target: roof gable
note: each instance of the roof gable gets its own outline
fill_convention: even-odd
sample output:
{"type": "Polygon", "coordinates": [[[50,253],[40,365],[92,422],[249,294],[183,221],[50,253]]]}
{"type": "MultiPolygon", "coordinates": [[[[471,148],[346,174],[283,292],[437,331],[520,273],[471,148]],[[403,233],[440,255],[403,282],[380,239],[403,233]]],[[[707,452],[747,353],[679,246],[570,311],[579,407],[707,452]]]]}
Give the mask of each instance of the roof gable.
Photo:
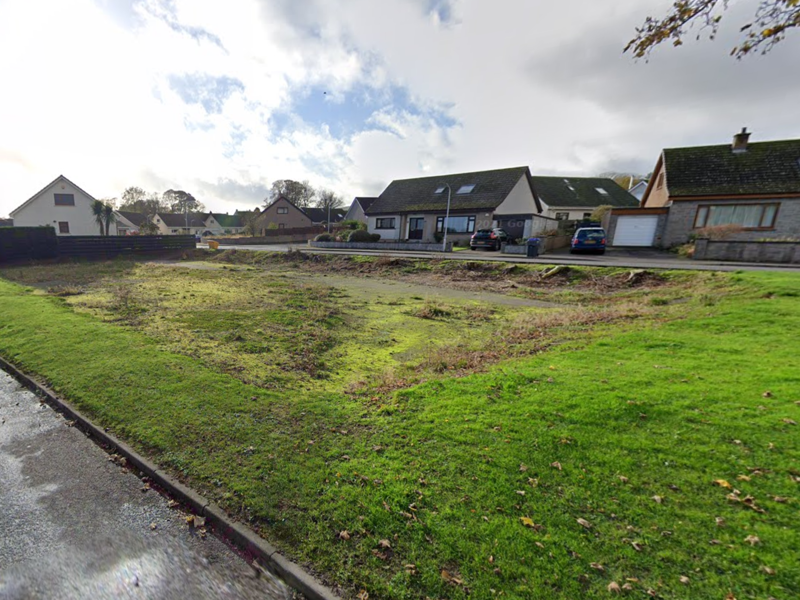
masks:
{"type": "Polygon", "coordinates": [[[634,207],[639,205],[639,200],[611,179],[596,177],[562,177],[532,176],[533,187],[541,201],[550,207],[572,207],[593,208],[598,206],[607,205],[615,207],[634,207]]]}
{"type": "Polygon", "coordinates": [[[528,167],[516,167],[504,169],[441,175],[392,181],[380,196],[364,211],[369,215],[408,212],[446,211],[448,194],[446,190],[436,193],[446,183],[451,187],[451,211],[476,210],[484,210],[493,211],[505,200],[521,178],[531,176],[528,167]],[[457,194],[459,189],[472,185],[476,186],[469,193],[457,194]]]}
{"type": "Polygon", "coordinates": [[[717,195],[743,195],[800,193],[800,139],[749,143],[744,152],[733,152],[730,144],[709,146],[664,149],[663,156],[670,197],[717,195]]]}
{"type": "Polygon", "coordinates": [[[148,220],[147,216],[141,213],[126,211],[119,211],[118,209],[117,214],[121,216],[129,222],[135,227],[139,227],[143,224],[148,220]]]}
{"type": "Polygon", "coordinates": [[[356,197],[354,200],[358,203],[363,211],[368,210],[371,205],[377,200],[377,197],[356,197]]]}
{"type": "Polygon", "coordinates": [[[92,201],[96,201],[94,197],[86,192],[81,188],[67,178],[62,174],[57,177],[51,182],[40,190],[26,201],[15,209],[10,212],[9,216],[13,217],[16,213],[26,207],[38,197],[40,196],[50,188],[60,182],[65,182],[70,185],[83,194],[92,201]]]}

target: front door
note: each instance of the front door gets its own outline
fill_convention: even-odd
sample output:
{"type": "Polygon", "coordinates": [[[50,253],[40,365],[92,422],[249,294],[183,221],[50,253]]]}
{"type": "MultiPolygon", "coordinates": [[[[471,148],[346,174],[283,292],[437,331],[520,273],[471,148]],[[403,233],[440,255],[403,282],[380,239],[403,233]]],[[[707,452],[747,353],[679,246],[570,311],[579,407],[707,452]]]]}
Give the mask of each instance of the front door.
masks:
{"type": "Polygon", "coordinates": [[[420,240],[423,238],[424,222],[424,218],[409,218],[409,229],[408,240],[420,240]]]}

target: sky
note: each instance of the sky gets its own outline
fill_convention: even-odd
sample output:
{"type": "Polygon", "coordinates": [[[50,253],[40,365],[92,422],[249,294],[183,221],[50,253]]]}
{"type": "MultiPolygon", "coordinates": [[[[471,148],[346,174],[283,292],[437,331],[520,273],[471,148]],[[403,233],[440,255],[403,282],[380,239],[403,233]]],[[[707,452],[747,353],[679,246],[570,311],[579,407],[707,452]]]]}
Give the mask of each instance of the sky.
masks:
{"type": "Polygon", "coordinates": [[[736,61],[728,54],[739,38],[738,28],[755,10],[757,0],[734,1],[716,41],[688,39],[683,46],[656,48],[648,61],[637,61],[621,51],[647,15],[664,14],[670,0],[306,0],[0,0],[0,218],[62,174],[96,198],[119,198],[126,187],[137,186],[153,192],[183,188],[212,210],[225,212],[262,205],[273,179],[297,179],[338,192],[348,204],[355,196],[377,195],[394,179],[526,165],[536,174],[589,176],[608,171],[649,173],[663,147],[727,143],[745,125],[753,132],[751,141],[800,137],[800,77],[796,77],[800,32],[793,32],[769,54],[736,61]]]}

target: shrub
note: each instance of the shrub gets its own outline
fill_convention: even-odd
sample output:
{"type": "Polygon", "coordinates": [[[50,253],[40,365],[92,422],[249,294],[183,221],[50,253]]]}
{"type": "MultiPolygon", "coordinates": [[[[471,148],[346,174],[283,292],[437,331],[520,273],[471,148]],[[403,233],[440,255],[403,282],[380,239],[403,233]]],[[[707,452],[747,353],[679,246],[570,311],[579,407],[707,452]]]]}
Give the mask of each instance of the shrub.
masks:
{"type": "Polygon", "coordinates": [[[372,235],[365,230],[361,229],[351,230],[346,241],[351,242],[372,242],[372,235]]]}
{"type": "Polygon", "coordinates": [[[318,235],[314,238],[314,241],[323,242],[328,242],[333,241],[333,237],[331,234],[327,233],[323,233],[318,235]]]}
{"type": "Polygon", "coordinates": [[[379,242],[381,238],[381,235],[378,233],[373,233],[371,234],[370,235],[370,241],[374,243],[377,242],[379,242]]]}
{"type": "Polygon", "coordinates": [[[366,224],[360,221],[356,220],[348,220],[338,223],[337,227],[344,230],[349,230],[366,229],[366,224]]]}
{"type": "Polygon", "coordinates": [[[434,233],[434,239],[436,243],[442,243],[443,239],[443,233],[438,231],[434,233]]]}

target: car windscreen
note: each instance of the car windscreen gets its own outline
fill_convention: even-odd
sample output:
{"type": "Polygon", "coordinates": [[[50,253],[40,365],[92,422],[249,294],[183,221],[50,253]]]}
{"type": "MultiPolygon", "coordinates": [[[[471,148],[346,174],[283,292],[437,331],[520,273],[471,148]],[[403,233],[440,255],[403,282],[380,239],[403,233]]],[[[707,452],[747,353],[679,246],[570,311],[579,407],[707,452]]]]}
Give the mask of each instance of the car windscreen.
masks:
{"type": "Polygon", "coordinates": [[[585,231],[579,231],[577,234],[577,238],[582,240],[586,239],[597,240],[601,240],[605,238],[605,234],[604,230],[587,230],[585,231]]]}

